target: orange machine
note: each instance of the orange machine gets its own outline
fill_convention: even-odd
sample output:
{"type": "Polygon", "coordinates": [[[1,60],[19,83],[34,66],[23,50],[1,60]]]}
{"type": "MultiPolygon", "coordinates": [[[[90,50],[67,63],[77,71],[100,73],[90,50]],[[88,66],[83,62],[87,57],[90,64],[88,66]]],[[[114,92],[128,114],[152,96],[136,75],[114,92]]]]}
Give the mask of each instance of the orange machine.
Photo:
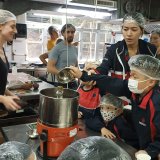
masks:
{"type": "Polygon", "coordinates": [[[70,144],[74,141],[74,138],[77,133],[78,129],[78,125],[75,125],[71,127],[63,128],[54,128],[43,124],[38,121],[37,126],[37,131],[40,136],[40,152],[43,158],[44,157],[58,157],[63,150],[70,144]]]}
{"type": "Polygon", "coordinates": [[[74,141],[74,137],[76,136],[78,129],[78,99],[79,95],[76,91],[59,86],[59,87],[50,88],[44,89],[40,91],[39,115],[39,116],[37,124],[37,131],[40,137],[40,146],[37,151],[39,155],[39,156],[43,157],[43,160],[46,160],[51,159],[54,157],[58,157],[65,148],[74,141]]]}

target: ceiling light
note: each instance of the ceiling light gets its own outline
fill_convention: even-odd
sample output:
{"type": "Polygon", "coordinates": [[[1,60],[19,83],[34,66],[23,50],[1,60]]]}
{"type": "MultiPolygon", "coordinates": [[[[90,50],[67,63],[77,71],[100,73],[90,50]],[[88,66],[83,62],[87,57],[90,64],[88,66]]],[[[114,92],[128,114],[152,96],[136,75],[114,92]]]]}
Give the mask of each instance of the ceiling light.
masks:
{"type": "Polygon", "coordinates": [[[67,8],[60,8],[59,7],[58,12],[63,13],[67,13],[77,15],[82,15],[87,16],[93,18],[101,18],[110,16],[113,14],[106,12],[99,12],[95,11],[83,10],[78,10],[78,11],[77,13],[77,9],[73,9],[69,8],[65,9],[67,8]]]}
{"type": "MultiPolygon", "coordinates": [[[[53,14],[47,14],[37,13],[33,13],[34,16],[46,17],[50,17],[54,18],[57,17],[55,18],[60,17],[64,17],[64,15],[57,15],[57,13],[53,14]]],[[[69,18],[76,18],[73,16],[66,16],[69,18]]]]}
{"type": "Polygon", "coordinates": [[[105,6],[106,7],[101,6],[91,5],[78,3],[68,2],[68,5],[75,6],[86,7],[91,8],[104,9],[110,11],[115,11],[118,9],[116,8],[107,7],[105,6]]]}

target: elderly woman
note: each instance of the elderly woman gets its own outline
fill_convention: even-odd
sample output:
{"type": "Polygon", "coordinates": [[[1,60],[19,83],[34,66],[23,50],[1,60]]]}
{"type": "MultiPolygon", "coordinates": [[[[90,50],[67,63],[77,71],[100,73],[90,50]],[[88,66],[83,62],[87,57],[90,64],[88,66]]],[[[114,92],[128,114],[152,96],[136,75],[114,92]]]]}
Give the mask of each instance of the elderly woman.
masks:
{"type": "Polygon", "coordinates": [[[6,89],[7,79],[8,71],[9,67],[6,55],[5,56],[5,51],[3,47],[4,44],[8,41],[12,41],[15,34],[16,32],[17,34],[16,23],[16,19],[15,15],[14,15],[10,12],[9,11],[0,9],[0,78],[0,109],[4,109],[5,108],[9,110],[16,110],[20,108],[20,106],[13,100],[19,99],[17,96],[13,95],[10,91],[6,89]]]}
{"type": "Polygon", "coordinates": [[[158,84],[160,77],[160,61],[152,56],[146,55],[137,55],[130,58],[129,62],[129,66],[131,70],[130,76],[129,80],[122,80],[117,78],[113,78],[108,76],[96,74],[88,75],[86,71],[81,72],[80,70],[75,67],[70,67],[72,73],[76,78],[80,78],[83,81],[88,81],[93,80],[97,82],[97,87],[100,88],[100,93],[105,95],[106,91],[110,93],[116,96],[125,96],[130,99],[132,107],[131,116],[133,128],[136,132],[137,136],[137,149],[139,150],[135,155],[142,153],[150,155],[152,159],[158,158],[158,153],[160,153],[160,124],[159,126],[160,118],[160,88],[158,84]]]}

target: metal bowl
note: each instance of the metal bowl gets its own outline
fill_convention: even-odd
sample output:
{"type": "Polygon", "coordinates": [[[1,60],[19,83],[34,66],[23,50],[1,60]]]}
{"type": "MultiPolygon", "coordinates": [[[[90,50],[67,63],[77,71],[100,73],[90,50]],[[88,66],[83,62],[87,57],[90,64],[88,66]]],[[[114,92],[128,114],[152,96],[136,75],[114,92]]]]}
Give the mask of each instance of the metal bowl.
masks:
{"type": "Polygon", "coordinates": [[[61,83],[65,84],[70,82],[74,80],[74,76],[70,73],[70,68],[67,67],[61,70],[60,71],[57,75],[57,80],[60,84],[61,83]]]}

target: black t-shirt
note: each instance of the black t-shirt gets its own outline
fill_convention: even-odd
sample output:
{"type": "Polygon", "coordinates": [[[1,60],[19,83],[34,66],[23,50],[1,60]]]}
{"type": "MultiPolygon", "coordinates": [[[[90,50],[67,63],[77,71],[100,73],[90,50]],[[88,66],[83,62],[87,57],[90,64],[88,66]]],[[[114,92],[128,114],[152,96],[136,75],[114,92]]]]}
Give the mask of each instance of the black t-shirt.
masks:
{"type": "MultiPolygon", "coordinates": [[[[7,81],[7,77],[9,68],[8,61],[6,55],[5,56],[6,60],[6,64],[1,58],[0,56],[0,95],[4,95],[6,87],[7,81]]],[[[4,108],[4,106],[1,102],[0,105],[0,109],[4,108]]]]}

